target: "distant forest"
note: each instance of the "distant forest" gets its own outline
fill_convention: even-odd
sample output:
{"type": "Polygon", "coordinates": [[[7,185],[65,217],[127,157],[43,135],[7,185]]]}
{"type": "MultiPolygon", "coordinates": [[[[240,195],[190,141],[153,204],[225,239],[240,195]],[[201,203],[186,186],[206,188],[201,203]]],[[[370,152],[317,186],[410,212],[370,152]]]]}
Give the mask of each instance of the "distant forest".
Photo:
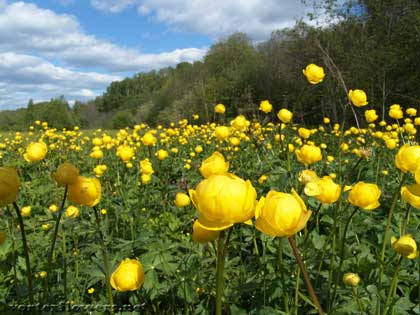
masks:
{"type": "Polygon", "coordinates": [[[77,102],[71,107],[63,97],[46,102],[34,104],[30,99],[27,108],[0,112],[0,130],[24,130],[37,119],[46,121],[52,126],[60,129],[77,125],[82,128],[120,128],[142,122],[152,125],[169,123],[196,114],[200,117],[197,123],[214,120],[214,104],[223,103],[227,109],[226,116],[233,117],[240,113],[244,114],[249,118],[260,115],[257,108],[261,100],[269,100],[273,105],[275,112],[284,106],[295,113],[294,121],[317,125],[325,115],[333,121],[341,121],[344,115],[350,124],[354,118],[350,112],[343,112],[343,106],[347,101],[346,89],[362,89],[368,94],[369,108],[376,109],[381,119],[386,118],[387,108],[392,104],[397,103],[404,107],[420,108],[420,0],[348,0],[345,5],[338,6],[335,0],[323,0],[320,5],[327,12],[325,25],[321,27],[311,26],[303,22],[297,22],[293,28],[273,31],[270,38],[263,42],[255,43],[244,33],[236,33],[215,43],[209,50],[203,60],[192,63],[182,62],[175,66],[138,74],[120,81],[111,83],[103,94],[85,103],[77,102]],[[323,66],[327,75],[321,84],[311,86],[301,72],[309,62],[323,66]]]}

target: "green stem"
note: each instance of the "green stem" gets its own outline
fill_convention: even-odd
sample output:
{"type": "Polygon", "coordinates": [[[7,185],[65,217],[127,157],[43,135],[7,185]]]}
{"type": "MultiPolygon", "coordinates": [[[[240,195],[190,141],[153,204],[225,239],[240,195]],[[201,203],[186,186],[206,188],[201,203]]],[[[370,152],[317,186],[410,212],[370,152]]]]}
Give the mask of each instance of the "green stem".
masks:
{"type": "Polygon", "coordinates": [[[319,314],[322,315],[324,314],[322,307],[319,302],[315,292],[312,285],[308,274],[305,268],[299,253],[298,249],[294,240],[293,236],[292,236],[288,238],[288,239],[299,267],[301,271],[307,288],[310,296],[315,305],[317,309],[319,314]]]}
{"type": "MultiPolygon", "coordinates": [[[[397,189],[394,193],[392,203],[389,212],[387,222],[385,229],[384,234],[382,245],[380,260],[380,264],[379,269],[380,267],[378,278],[378,295],[381,291],[382,287],[382,278],[384,266],[384,261],[386,244],[387,244],[388,233],[392,219],[394,209],[395,209],[401,189],[401,188],[404,183],[407,176],[407,175],[408,174],[404,173],[398,188],[397,189]]],[[[376,315],[380,315],[381,308],[380,305],[380,300],[379,296],[377,300],[376,311],[376,315]]]]}
{"type": "Polygon", "coordinates": [[[109,259],[107,250],[104,239],[104,236],[102,232],[101,225],[101,220],[96,206],[93,207],[93,208],[96,220],[97,227],[100,240],[103,257],[105,276],[106,285],[107,289],[107,294],[108,302],[110,306],[110,311],[112,315],[113,313],[113,303],[112,290],[110,282],[110,272],[109,259]]]}
{"type": "Polygon", "coordinates": [[[363,304],[362,304],[356,287],[352,287],[352,291],[354,296],[355,296],[359,309],[361,313],[361,314],[365,314],[364,307],[363,309],[363,304]]]}
{"type": "Polygon", "coordinates": [[[390,311],[394,307],[389,305],[391,301],[392,296],[393,296],[397,285],[398,279],[398,274],[401,264],[402,260],[402,256],[400,256],[391,282],[391,286],[389,290],[387,298],[384,309],[384,314],[387,314],[388,312],[388,307],[391,307],[390,311]]]}
{"type": "Polygon", "coordinates": [[[301,270],[298,265],[297,267],[296,276],[296,281],[294,299],[294,311],[295,315],[298,315],[299,305],[298,307],[299,301],[299,296],[300,278],[301,270]]]}
{"type": "Polygon", "coordinates": [[[24,228],[24,225],[20,210],[16,202],[13,202],[13,205],[16,211],[18,218],[21,233],[23,246],[26,265],[26,272],[28,284],[29,301],[32,305],[34,303],[33,294],[32,287],[33,289],[32,282],[32,274],[30,265],[29,252],[27,244],[26,236],[24,228]]]}
{"type": "Polygon", "coordinates": [[[66,184],[63,199],[56,219],[54,232],[51,244],[50,250],[48,254],[47,269],[47,276],[45,281],[44,290],[44,300],[47,295],[47,291],[49,291],[50,290],[49,281],[51,273],[52,268],[52,264],[53,254],[57,237],[59,228],[59,224],[62,216],[68,189],[68,187],[66,184]]]}
{"type": "Polygon", "coordinates": [[[66,246],[66,236],[64,227],[63,226],[62,233],[62,248],[63,266],[63,279],[64,285],[63,283],[64,291],[64,301],[67,302],[67,262],[66,251],[67,253],[66,246]]]}
{"type": "Polygon", "coordinates": [[[222,300],[223,296],[224,278],[224,274],[225,252],[226,254],[225,248],[228,244],[225,244],[225,231],[221,231],[217,243],[217,255],[216,278],[216,315],[222,315],[222,300]]]}
{"type": "MultiPolygon", "coordinates": [[[[340,252],[339,259],[339,265],[337,271],[338,274],[336,275],[335,280],[333,292],[332,297],[331,295],[330,309],[333,309],[338,285],[339,279],[341,279],[341,270],[344,259],[344,256],[345,242],[348,228],[353,217],[359,209],[356,206],[355,208],[349,217],[346,223],[343,233],[340,252]]],[[[347,209],[347,207],[344,208],[347,209]]]]}
{"type": "Polygon", "coordinates": [[[7,205],[7,209],[10,219],[10,221],[8,225],[8,231],[10,236],[11,234],[12,248],[12,254],[13,268],[14,280],[13,284],[15,291],[17,299],[19,299],[19,292],[17,284],[17,274],[16,265],[17,267],[16,258],[16,252],[15,243],[14,230],[13,232],[14,226],[14,222],[12,213],[11,213],[9,208],[7,205]]]}
{"type": "Polygon", "coordinates": [[[289,313],[288,295],[284,288],[285,288],[285,282],[283,263],[283,253],[282,238],[278,238],[277,258],[278,270],[277,270],[280,274],[280,278],[282,285],[283,292],[282,292],[284,307],[286,313],[289,313]]]}

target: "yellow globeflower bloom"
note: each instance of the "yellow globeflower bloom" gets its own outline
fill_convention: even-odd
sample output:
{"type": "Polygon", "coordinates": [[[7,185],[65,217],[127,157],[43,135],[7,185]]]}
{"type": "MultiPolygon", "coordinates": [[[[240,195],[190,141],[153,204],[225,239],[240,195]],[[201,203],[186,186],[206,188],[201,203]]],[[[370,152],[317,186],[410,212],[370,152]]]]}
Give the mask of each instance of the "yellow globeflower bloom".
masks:
{"type": "Polygon", "coordinates": [[[309,83],[313,84],[317,84],[323,81],[324,77],[325,77],[325,73],[323,68],[314,64],[308,64],[305,69],[302,70],[303,73],[307,79],[309,83]]]}
{"type": "Polygon", "coordinates": [[[79,209],[76,207],[72,205],[68,206],[65,212],[65,216],[68,218],[76,219],[79,215],[79,209]]]}
{"type": "Polygon", "coordinates": [[[277,118],[278,116],[279,120],[286,124],[287,123],[291,121],[293,117],[293,113],[288,110],[284,108],[277,113],[277,118]]]}
{"type": "Polygon", "coordinates": [[[0,207],[5,206],[11,203],[16,200],[19,191],[20,181],[17,173],[15,169],[11,168],[4,167],[0,167],[0,207]]]}
{"type": "Polygon", "coordinates": [[[216,151],[209,157],[203,161],[202,162],[199,170],[202,176],[206,178],[210,177],[211,175],[218,174],[223,174],[228,172],[229,164],[229,162],[226,162],[223,155],[220,153],[216,151]]]}
{"type": "Polygon", "coordinates": [[[377,120],[378,118],[378,114],[377,116],[376,110],[372,109],[373,110],[366,110],[365,113],[365,118],[368,123],[371,123],[377,120]]]}
{"type": "Polygon", "coordinates": [[[156,156],[157,156],[160,161],[161,159],[161,161],[166,159],[169,155],[167,151],[162,149],[161,149],[156,152],[156,156]]]}
{"type": "Polygon", "coordinates": [[[147,146],[154,145],[157,141],[156,137],[150,132],[148,132],[144,134],[144,135],[141,139],[142,143],[147,146]]]}
{"type": "Polygon", "coordinates": [[[217,126],[214,131],[214,135],[218,140],[222,141],[228,138],[230,134],[229,128],[225,126],[217,126]]]}
{"type": "Polygon", "coordinates": [[[330,122],[330,118],[326,117],[323,118],[323,123],[325,124],[329,124],[330,122]]]}
{"type": "Polygon", "coordinates": [[[199,183],[196,190],[189,190],[190,197],[194,205],[200,213],[198,220],[199,224],[203,227],[210,230],[223,230],[235,224],[247,221],[253,217],[256,201],[256,191],[249,180],[246,181],[230,173],[213,175],[199,183]]]}
{"type": "Polygon", "coordinates": [[[355,287],[359,284],[361,279],[360,278],[358,274],[354,273],[345,273],[343,276],[343,281],[346,285],[355,287]]]}
{"type": "Polygon", "coordinates": [[[79,174],[79,170],[72,164],[67,162],[65,162],[58,167],[56,172],[52,175],[59,186],[64,186],[72,184],[76,181],[79,174]]]}
{"type": "Polygon", "coordinates": [[[209,230],[204,228],[198,221],[199,220],[195,220],[193,226],[193,233],[192,237],[194,242],[201,243],[205,243],[210,242],[214,240],[219,236],[220,232],[221,231],[209,230]]]}
{"type": "Polygon", "coordinates": [[[391,238],[391,244],[394,250],[401,255],[409,259],[415,259],[418,255],[417,246],[416,242],[410,234],[406,234],[397,239],[393,236],[391,238]]]}
{"type": "Polygon", "coordinates": [[[153,167],[151,162],[150,162],[148,158],[144,159],[145,160],[140,161],[140,169],[142,174],[146,174],[150,175],[154,173],[153,167]]]}
{"type": "Polygon", "coordinates": [[[48,209],[48,210],[50,213],[54,213],[58,211],[58,207],[54,204],[51,204],[48,209]]]}
{"type": "Polygon", "coordinates": [[[180,208],[187,206],[190,204],[190,199],[188,195],[184,193],[178,192],[175,197],[175,201],[174,202],[177,207],[180,208]]]}
{"type": "Polygon", "coordinates": [[[110,280],[111,286],[116,290],[121,292],[130,291],[134,291],[140,288],[144,281],[144,273],[143,268],[140,262],[136,259],[131,259],[127,258],[122,261],[115,271],[112,274],[110,280]]]}
{"type": "Polygon", "coordinates": [[[376,184],[366,183],[362,181],[356,184],[352,189],[349,194],[348,199],[351,204],[366,210],[371,210],[375,209],[380,206],[379,199],[381,192],[379,188],[376,184]]]}
{"type": "Polygon", "coordinates": [[[68,200],[74,203],[84,205],[90,207],[92,207],[99,203],[101,196],[101,186],[100,181],[96,178],[87,178],[79,175],[75,183],[69,185],[68,190],[68,200]]]}
{"type": "Polygon", "coordinates": [[[26,151],[23,156],[26,161],[29,162],[35,162],[44,159],[47,153],[48,149],[47,145],[43,142],[32,142],[27,146],[26,151]]]}
{"type": "Polygon", "coordinates": [[[260,176],[258,180],[259,183],[262,184],[268,179],[268,176],[264,174],[260,176]]]}
{"type": "Polygon", "coordinates": [[[311,135],[311,131],[308,129],[302,127],[298,129],[298,132],[299,136],[305,139],[308,139],[311,135]]]}
{"type": "Polygon", "coordinates": [[[250,124],[250,123],[246,118],[244,115],[238,115],[235,119],[230,122],[231,126],[235,129],[239,131],[246,131],[248,128],[250,124]]]}
{"type": "Polygon", "coordinates": [[[322,160],[322,155],[321,150],[319,147],[305,144],[300,148],[296,150],[295,151],[296,156],[299,162],[300,162],[306,165],[310,165],[322,160]]]}
{"type": "Polygon", "coordinates": [[[141,181],[143,184],[147,184],[151,182],[152,176],[151,178],[151,174],[142,174],[141,177],[141,181]]]}
{"type": "Polygon", "coordinates": [[[353,105],[357,107],[361,107],[366,105],[368,104],[367,100],[367,96],[365,92],[364,91],[359,89],[354,89],[356,90],[349,90],[348,96],[353,105]]]}
{"type": "Polygon", "coordinates": [[[259,110],[263,111],[264,113],[268,113],[272,111],[272,104],[267,100],[263,100],[265,101],[261,101],[259,108],[259,110]]]}
{"type": "Polygon", "coordinates": [[[339,198],[341,194],[341,189],[340,185],[336,184],[329,176],[325,176],[321,179],[317,180],[307,183],[304,190],[305,194],[309,196],[313,196],[319,201],[324,204],[330,204],[336,202],[339,198]]]}
{"type": "Polygon", "coordinates": [[[135,153],[133,148],[127,145],[121,145],[117,147],[116,155],[124,162],[129,162],[133,158],[135,153]]]}
{"type": "Polygon", "coordinates": [[[315,172],[311,170],[303,170],[299,175],[298,180],[304,184],[305,185],[310,182],[317,181],[319,180],[319,178],[315,172]]]}
{"type": "Polygon", "coordinates": [[[417,109],[413,108],[408,108],[406,111],[407,115],[411,116],[413,117],[417,115],[417,109]]]}
{"type": "Polygon", "coordinates": [[[215,113],[220,114],[224,114],[226,110],[224,105],[220,103],[216,105],[214,109],[215,113]]]}
{"type": "Polygon", "coordinates": [[[262,197],[258,203],[255,210],[256,228],[266,234],[273,236],[283,237],[284,236],[289,237],[295,234],[304,228],[312,212],[307,210],[306,205],[297,193],[293,189],[291,194],[279,192],[271,190],[266,197],[262,197]]]}
{"type": "Polygon", "coordinates": [[[30,215],[31,214],[31,210],[32,210],[31,206],[25,206],[21,208],[21,215],[22,217],[26,217],[30,215]]]}
{"type": "Polygon", "coordinates": [[[389,113],[388,113],[390,117],[395,119],[399,119],[403,118],[403,112],[401,106],[398,104],[392,104],[389,109],[389,113]]]}
{"type": "Polygon", "coordinates": [[[420,155],[420,147],[419,145],[411,146],[408,144],[406,144],[401,147],[396,155],[395,159],[395,163],[398,169],[399,168],[402,172],[406,173],[408,171],[415,173],[418,167],[419,167],[420,155]]]}
{"type": "Polygon", "coordinates": [[[416,208],[420,209],[420,184],[418,183],[413,185],[403,186],[401,189],[401,195],[404,200],[412,206],[416,208]]]}

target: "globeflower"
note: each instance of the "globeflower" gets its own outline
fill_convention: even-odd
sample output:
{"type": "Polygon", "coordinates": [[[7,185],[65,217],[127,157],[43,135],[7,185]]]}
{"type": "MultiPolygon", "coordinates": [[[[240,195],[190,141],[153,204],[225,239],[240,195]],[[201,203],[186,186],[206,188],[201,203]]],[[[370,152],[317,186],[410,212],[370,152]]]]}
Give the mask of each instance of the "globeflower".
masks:
{"type": "Polygon", "coordinates": [[[402,236],[398,239],[392,235],[391,240],[391,244],[394,250],[399,254],[409,259],[415,259],[418,255],[417,246],[416,242],[410,234],[407,234],[402,236]]]}
{"type": "Polygon", "coordinates": [[[79,174],[79,170],[72,164],[68,162],[65,162],[58,167],[57,170],[53,175],[53,176],[55,180],[59,186],[64,186],[72,184],[76,181],[79,174]]]}
{"type": "Polygon", "coordinates": [[[99,203],[101,196],[101,186],[100,181],[96,178],[88,178],[78,175],[76,182],[68,186],[68,200],[74,203],[84,205],[90,207],[92,207],[99,203]]]}
{"type": "Polygon", "coordinates": [[[331,204],[337,201],[340,196],[341,192],[341,187],[337,184],[328,176],[324,176],[323,178],[316,180],[307,183],[304,189],[305,194],[309,196],[313,196],[320,202],[324,204],[331,204]]]}
{"type": "Polygon", "coordinates": [[[324,76],[325,78],[325,73],[323,68],[314,64],[308,64],[305,69],[302,70],[303,73],[307,79],[309,83],[313,84],[317,84],[323,81],[324,76]]]}
{"type": "Polygon", "coordinates": [[[418,183],[413,185],[403,186],[401,189],[401,195],[403,200],[404,200],[412,206],[416,208],[420,209],[420,184],[418,183]]]}
{"type": "Polygon", "coordinates": [[[398,168],[404,173],[408,172],[408,171],[413,173],[416,172],[417,168],[419,167],[420,155],[420,147],[419,145],[411,146],[408,144],[404,144],[399,150],[395,157],[395,163],[397,167],[398,168]]]}
{"type": "Polygon", "coordinates": [[[45,158],[46,155],[48,150],[47,145],[43,142],[32,142],[27,146],[26,151],[23,156],[26,161],[29,162],[34,162],[39,161],[45,158]]]}
{"type": "Polygon", "coordinates": [[[354,273],[345,273],[343,276],[343,281],[346,285],[355,287],[359,284],[361,279],[360,278],[358,274],[354,273]]]}
{"type": "Polygon", "coordinates": [[[180,192],[176,194],[175,198],[175,202],[176,207],[181,208],[189,205],[190,203],[190,199],[188,195],[180,192]]]}
{"type": "Polygon", "coordinates": [[[152,164],[148,158],[145,159],[141,161],[140,162],[140,169],[142,174],[145,174],[150,175],[154,173],[153,167],[152,164]]]}
{"type": "Polygon", "coordinates": [[[32,208],[30,207],[32,206],[25,206],[21,208],[21,213],[22,217],[25,217],[30,216],[32,208]]]}
{"type": "Polygon", "coordinates": [[[214,134],[217,139],[221,141],[222,141],[228,138],[230,134],[229,128],[225,126],[217,126],[214,131],[214,134]]]}
{"type": "Polygon", "coordinates": [[[148,132],[144,134],[144,135],[141,139],[142,143],[147,146],[154,145],[157,141],[156,137],[150,132],[148,132]]]}
{"type": "Polygon", "coordinates": [[[230,122],[231,126],[237,130],[240,131],[246,131],[248,128],[250,124],[250,123],[246,118],[244,115],[238,115],[235,119],[230,122]]]}
{"type": "Polygon", "coordinates": [[[366,105],[368,104],[367,99],[366,93],[362,90],[360,89],[357,89],[353,90],[349,90],[348,96],[353,105],[357,107],[361,107],[366,105]]]}
{"type": "Polygon", "coordinates": [[[389,113],[388,113],[391,118],[395,119],[399,119],[403,118],[403,112],[401,106],[398,104],[392,104],[389,109],[389,113]]]}
{"type": "Polygon", "coordinates": [[[312,212],[307,210],[306,205],[297,193],[293,189],[291,194],[271,190],[266,197],[262,197],[258,203],[255,210],[256,228],[266,234],[273,236],[283,237],[284,236],[289,237],[295,234],[304,228],[312,212]]]}
{"type": "Polygon", "coordinates": [[[116,155],[124,162],[129,162],[133,157],[135,153],[134,154],[134,150],[132,147],[125,145],[121,145],[117,147],[116,155]]]}
{"type": "Polygon", "coordinates": [[[214,109],[215,113],[220,114],[224,114],[226,110],[224,105],[220,103],[216,105],[214,109]]]}
{"type": "Polygon", "coordinates": [[[116,290],[121,292],[138,290],[144,282],[144,273],[143,268],[140,262],[136,259],[132,259],[126,258],[120,264],[117,268],[112,274],[110,278],[110,282],[112,287],[116,290]]]}
{"type": "Polygon", "coordinates": [[[306,165],[310,165],[322,160],[322,155],[321,150],[319,147],[305,144],[300,148],[296,150],[295,151],[296,156],[298,161],[306,165]]]}
{"type": "Polygon", "coordinates": [[[377,116],[376,110],[372,109],[373,110],[366,110],[365,113],[365,118],[368,123],[371,123],[377,120],[378,118],[378,114],[377,116]]]}
{"type": "Polygon", "coordinates": [[[371,210],[375,209],[380,206],[379,199],[381,192],[379,188],[376,184],[366,183],[362,181],[356,184],[351,190],[348,197],[349,202],[353,205],[361,208],[365,210],[371,210]]]}
{"type": "Polygon", "coordinates": [[[223,155],[221,153],[216,151],[209,157],[203,161],[202,162],[199,170],[202,176],[206,178],[210,177],[211,175],[218,174],[223,174],[228,172],[229,164],[229,162],[226,162],[223,155]]]}
{"type": "Polygon", "coordinates": [[[278,116],[279,120],[286,124],[287,123],[291,121],[293,117],[293,113],[288,110],[284,108],[277,113],[277,118],[278,116]]]}
{"type": "Polygon", "coordinates": [[[0,207],[5,206],[15,201],[17,197],[20,185],[20,181],[17,173],[15,169],[6,167],[0,167],[0,207]]]}
{"type": "Polygon", "coordinates": [[[74,219],[78,217],[79,215],[79,209],[76,207],[72,205],[71,205],[69,206],[68,206],[65,212],[65,216],[68,218],[74,219]]]}
{"type": "Polygon", "coordinates": [[[195,220],[193,226],[193,233],[192,237],[194,242],[201,243],[205,243],[213,241],[219,237],[220,231],[210,230],[206,229],[199,224],[198,220],[195,220]]]}
{"type": "Polygon", "coordinates": [[[198,221],[203,228],[210,230],[222,230],[231,227],[233,224],[247,221],[253,217],[256,201],[256,191],[249,180],[245,181],[233,174],[227,173],[223,174],[212,175],[198,184],[195,190],[190,189],[189,192],[192,202],[200,214],[198,221]]]}
{"type": "Polygon", "coordinates": [[[259,110],[263,111],[264,113],[268,113],[272,111],[272,104],[267,100],[263,100],[265,101],[261,101],[259,108],[259,110]]]}

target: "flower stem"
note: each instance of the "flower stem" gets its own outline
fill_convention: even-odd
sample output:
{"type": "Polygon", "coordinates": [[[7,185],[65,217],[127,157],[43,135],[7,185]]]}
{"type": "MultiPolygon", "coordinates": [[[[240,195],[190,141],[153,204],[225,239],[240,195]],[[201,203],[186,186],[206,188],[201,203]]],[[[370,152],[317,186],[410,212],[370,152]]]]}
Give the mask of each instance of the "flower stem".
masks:
{"type": "Polygon", "coordinates": [[[16,202],[13,202],[13,205],[16,211],[18,218],[21,233],[23,246],[26,265],[26,272],[28,284],[29,301],[32,305],[34,303],[33,294],[32,287],[33,289],[32,282],[32,274],[30,265],[29,252],[27,244],[26,235],[24,228],[24,225],[20,210],[16,202]]]}
{"type": "Polygon", "coordinates": [[[282,297],[283,295],[284,310],[285,308],[286,313],[289,313],[289,309],[288,296],[287,292],[284,290],[285,284],[284,272],[283,263],[283,253],[282,238],[278,238],[277,258],[277,262],[278,272],[280,273],[280,277],[282,285],[283,292],[282,297]]]}
{"type": "MultiPolygon", "coordinates": [[[[387,244],[388,233],[392,219],[394,209],[396,206],[398,198],[400,194],[401,188],[404,183],[407,176],[406,172],[402,177],[399,186],[395,192],[394,193],[392,203],[389,212],[387,222],[384,233],[381,252],[380,261],[378,280],[378,292],[381,292],[382,286],[382,278],[384,266],[384,261],[386,244],[387,244]]],[[[380,305],[380,300],[379,296],[377,300],[376,311],[376,315],[380,315],[381,308],[380,305]]]]}
{"type": "Polygon", "coordinates": [[[104,236],[102,232],[101,225],[101,220],[96,206],[93,207],[96,220],[97,227],[100,240],[103,257],[105,275],[105,279],[107,288],[107,292],[108,302],[110,306],[110,311],[112,315],[113,313],[113,303],[112,290],[110,282],[110,272],[109,259],[107,250],[104,239],[104,236]]]}
{"type": "Polygon", "coordinates": [[[47,276],[45,281],[44,292],[45,296],[43,297],[47,296],[47,290],[49,291],[50,288],[49,283],[52,267],[52,261],[54,249],[58,233],[59,228],[59,224],[62,216],[65,202],[67,194],[68,188],[66,184],[61,206],[56,219],[55,227],[53,236],[49,253],[48,252],[47,271],[47,276]]]}
{"type": "Polygon", "coordinates": [[[293,236],[292,236],[288,238],[288,239],[299,267],[301,271],[307,288],[309,292],[309,294],[317,309],[319,314],[322,315],[324,314],[322,307],[319,302],[315,292],[312,285],[308,274],[305,268],[301,258],[293,236]]]}
{"type": "Polygon", "coordinates": [[[224,274],[225,252],[226,254],[225,247],[228,245],[225,242],[225,231],[221,231],[217,243],[217,254],[216,277],[216,315],[222,315],[222,300],[223,296],[224,278],[224,274]]]}
{"type": "Polygon", "coordinates": [[[402,256],[400,256],[396,267],[393,276],[389,290],[387,298],[384,309],[384,314],[391,314],[391,312],[387,312],[389,306],[390,306],[392,311],[393,306],[389,305],[391,301],[392,296],[395,294],[395,290],[397,285],[398,279],[398,274],[401,264],[402,260],[402,256]]]}

